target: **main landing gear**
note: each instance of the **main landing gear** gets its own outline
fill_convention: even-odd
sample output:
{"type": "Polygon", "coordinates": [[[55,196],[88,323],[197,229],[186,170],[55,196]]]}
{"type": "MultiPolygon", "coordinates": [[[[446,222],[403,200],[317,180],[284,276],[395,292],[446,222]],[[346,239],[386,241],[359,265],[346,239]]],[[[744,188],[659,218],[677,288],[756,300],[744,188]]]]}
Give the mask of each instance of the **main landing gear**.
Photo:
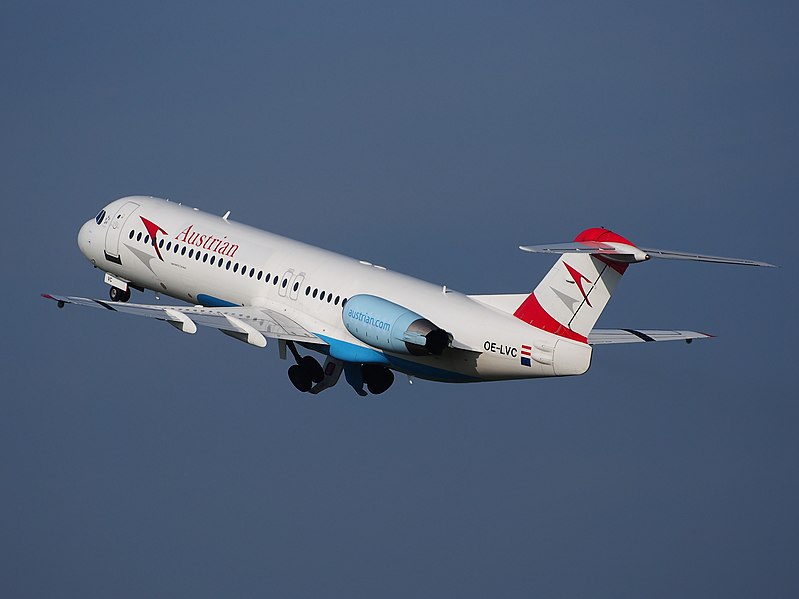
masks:
{"type": "Polygon", "coordinates": [[[361,368],[363,380],[371,394],[377,395],[383,393],[390,388],[394,381],[394,374],[389,368],[376,364],[363,364],[361,368]]]}
{"type": "Polygon", "coordinates": [[[301,356],[298,351],[294,342],[288,340],[284,345],[291,351],[296,363],[288,369],[288,376],[293,385],[301,392],[310,392],[315,395],[336,384],[342,371],[347,381],[360,396],[367,396],[364,385],[372,395],[382,394],[390,388],[394,381],[394,374],[388,367],[378,364],[363,364],[338,360],[328,356],[324,368],[313,356],[301,356]]]}
{"type": "Polygon", "coordinates": [[[374,395],[382,394],[394,383],[394,375],[392,371],[385,366],[377,364],[372,364],[344,363],[344,373],[348,384],[362,397],[367,396],[367,391],[363,388],[366,384],[368,391],[374,395]]]}
{"type": "Polygon", "coordinates": [[[301,392],[306,392],[310,391],[314,384],[322,381],[324,377],[324,372],[322,367],[314,357],[310,356],[301,356],[297,350],[293,342],[288,342],[287,345],[295,359],[296,363],[288,369],[288,376],[293,385],[301,392]]]}
{"type": "Polygon", "coordinates": [[[112,286],[109,290],[109,295],[111,300],[115,302],[127,302],[131,296],[131,292],[130,288],[124,290],[117,287],[112,286]]]}

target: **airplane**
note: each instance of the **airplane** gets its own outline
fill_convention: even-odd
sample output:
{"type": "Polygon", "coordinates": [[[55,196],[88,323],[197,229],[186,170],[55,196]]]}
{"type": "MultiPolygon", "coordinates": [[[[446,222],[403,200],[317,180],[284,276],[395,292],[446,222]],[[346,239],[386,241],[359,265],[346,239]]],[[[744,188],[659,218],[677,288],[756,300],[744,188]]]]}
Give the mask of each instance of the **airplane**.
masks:
{"type": "Polygon", "coordinates": [[[72,304],[162,320],[184,333],[194,334],[200,326],[214,328],[235,339],[260,348],[275,338],[281,359],[293,358],[287,374],[295,389],[315,395],[335,385],[341,377],[361,396],[382,394],[392,386],[395,372],[427,380],[458,383],[582,375],[589,370],[595,345],[702,339],[713,335],[682,330],[597,329],[593,328],[628,266],[656,258],[773,267],[765,262],[639,247],[620,235],[604,228],[586,228],[572,242],[520,247],[523,251],[558,255],[558,260],[532,292],[517,294],[468,295],[375,265],[229,220],[229,211],[222,217],[156,197],[130,196],[113,201],[80,228],[77,239],[80,252],[104,274],[111,301],[42,293],[60,307],[72,304]],[[128,303],[132,289],[170,296],[188,304],[172,305],[128,303]],[[321,354],[323,363],[308,353],[301,355],[300,348],[321,354]]]}

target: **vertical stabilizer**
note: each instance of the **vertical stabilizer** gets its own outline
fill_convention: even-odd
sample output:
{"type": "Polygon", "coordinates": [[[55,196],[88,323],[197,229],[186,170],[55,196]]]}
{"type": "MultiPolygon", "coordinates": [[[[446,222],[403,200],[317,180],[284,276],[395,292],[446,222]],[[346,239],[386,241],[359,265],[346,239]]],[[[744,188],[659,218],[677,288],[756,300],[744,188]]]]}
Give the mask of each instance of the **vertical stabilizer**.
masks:
{"type": "MultiPolygon", "coordinates": [[[[514,312],[514,316],[535,327],[563,337],[585,343],[589,334],[609,300],[616,286],[627,268],[627,264],[615,261],[601,254],[565,252],[535,289],[514,312]]],[[[584,231],[576,237],[575,242],[596,242],[622,244],[634,247],[632,243],[609,230],[596,228],[584,231]]]]}

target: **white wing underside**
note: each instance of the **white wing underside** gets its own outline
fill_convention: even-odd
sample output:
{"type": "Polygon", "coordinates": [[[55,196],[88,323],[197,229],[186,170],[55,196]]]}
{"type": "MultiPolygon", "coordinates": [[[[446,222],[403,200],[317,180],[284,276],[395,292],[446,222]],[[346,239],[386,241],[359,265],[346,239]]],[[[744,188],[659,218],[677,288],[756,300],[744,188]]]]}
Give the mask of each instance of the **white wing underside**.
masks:
{"type": "Polygon", "coordinates": [[[197,325],[217,329],[227,334],[238,336],[252,334],[251,328],[264,337],[290,341],[304,342],[327,345],[327,343],[292,320],[277,312],[265,308],[248,306],[238,307],[208,307],[181,305],[154,305],[114,302],[77,297],[43,294],[43,297],[65,304],[72,304],[139,316],[165,321],[187,332],[194,332],[197,325]]]}

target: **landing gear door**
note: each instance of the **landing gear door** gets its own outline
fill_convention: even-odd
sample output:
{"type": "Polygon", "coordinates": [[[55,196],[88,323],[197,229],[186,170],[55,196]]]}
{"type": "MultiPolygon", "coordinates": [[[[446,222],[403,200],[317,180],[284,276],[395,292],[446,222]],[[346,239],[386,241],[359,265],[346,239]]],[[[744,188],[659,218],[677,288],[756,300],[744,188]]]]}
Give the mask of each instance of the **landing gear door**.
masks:
{"type": "Polygon", "coordinates": [[[125,223],[128,218],[140,205],[134,202],[126,202],[111,219],[106,233],[105,248],[106,253],[115,257],[119,257],[119,247],[120,237],[125,223]]]}

